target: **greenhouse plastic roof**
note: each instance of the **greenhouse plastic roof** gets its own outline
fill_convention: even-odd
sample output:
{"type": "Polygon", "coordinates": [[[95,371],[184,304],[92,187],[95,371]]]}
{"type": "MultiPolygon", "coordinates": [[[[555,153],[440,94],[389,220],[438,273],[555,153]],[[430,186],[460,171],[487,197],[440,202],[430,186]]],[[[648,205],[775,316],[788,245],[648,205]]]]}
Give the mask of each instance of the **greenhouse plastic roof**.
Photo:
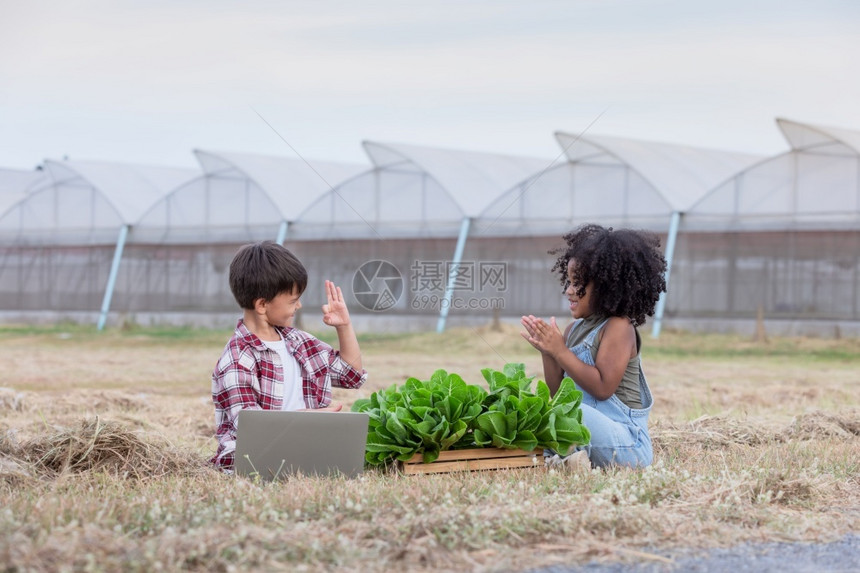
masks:
{"type": "Polygon", "coordinates": [[[195,150],[195,154],[205,174],[212,176],[235,170],[257,184],[279,210],[283,220],[293,221],[313,202],[339,184],[368,170],[369,166],[365,165],[302,159],[296,158],[239,153],[202,150],[195,150]]]}
{"type": "Polygon", "coordinates": [[[794,150],[798,151],[824,147],[834,144],[841,144],[849,148],[856,154],[860,154],[860,132],[846,129],[806,124],[777,117],[777,124],[785,137],[794,150]]]}
{"type": "Polygon", "coordinates": [[[757,155],[615,137],[594,135],[580,136],[564,132],[557,132],[556,137],[570,162],[604,163],[608,165],[620,163],[628,166],[638,173],[656,189],[676,211],[685,211],[718,184],[764,158],[757,155]]]}
{"type": "Polygon", "coordinates": [[[50,183],[49,179],[45,172],[40,170],[28,170],[6,169],[0,168],[0,194],[15,193],[25,193],[30,192],[50,183]]]}
{"type": "Polygon", "coordinates": [[[5,191],[0,193],[0,218],[10,209],[21,201],[26,198],[27,194],[22,192],[17,192],[5,191]]]}
{"type": "Polygon", "coordinates": [[[857,228],[860,222],[860,132],[850,130],[810,125],[778,118],[776,122],[791,146],[791,150],[764,160],[740,172],[708,193],[690,209],[685,218],[685,228],[689,230],[724,229],[770,230],[790,228],[833,230],[840,228],[857,228]]]}
{"type": "Polygon", "coordinates": [[[496,199],[511,188],[547,168],[552,160],[538,158],[419,146],[406,144],[365,141],[363,145],[373,164],[378,168],[396,167],[421,170],[434,179],[451,197],[462,212],[459,217],[477,217],[496,199]]]}
{"type": "Polygon", "coordinates": [[[19,202],[26,198],[27,194],[42,187],[50,183],[48,176],[41,170],[0,169],[0,217],[19,202]]]}
{"type": "Polygon", "coordinates": [[[47,160],[44,165],[55,186],[63,184],[86,185],[98,191],[116,212],[123,224],[134,224],[147,209],[173,189],[199,175],[196,170],[170,167],[91,161],[59,161],[47,160]]]}

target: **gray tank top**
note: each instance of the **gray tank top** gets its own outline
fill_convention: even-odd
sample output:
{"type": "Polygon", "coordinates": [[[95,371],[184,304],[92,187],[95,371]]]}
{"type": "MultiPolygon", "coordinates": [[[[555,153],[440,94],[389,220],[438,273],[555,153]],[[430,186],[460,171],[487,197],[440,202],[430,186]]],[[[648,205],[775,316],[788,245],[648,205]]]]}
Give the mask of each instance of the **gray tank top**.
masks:
{"type": "MultiPolygon", "coordinates": [[[[637,354],[628,361],[624,374],[615,394],[624,404],[631,408],[638,409],[642,408],[639,384],[641,339],[638,329],[634,329],[636,333],[637,354]]],[[[608,318],[603,316],[592,316],[575,321],[568,334],[567,347],[571,348],[583,342],[593,330],[603,326],[608,318]]],[[[590,350],[592,358],[595,361],[600,344],[600,337],[596,336],[590,350]]]]}

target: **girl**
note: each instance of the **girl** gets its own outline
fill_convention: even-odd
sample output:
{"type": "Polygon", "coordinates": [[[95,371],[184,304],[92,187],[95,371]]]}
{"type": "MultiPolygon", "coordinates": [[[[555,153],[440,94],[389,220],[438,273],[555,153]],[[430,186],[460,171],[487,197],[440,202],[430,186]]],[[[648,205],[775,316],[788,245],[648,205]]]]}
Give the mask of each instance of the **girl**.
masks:
{"type": "Polygon", "coordinates": [[[584,395],[582,404],[583,422],[592,434],[591,443],[583,448],[594,467],[613,465],[643,467],[651,464],[653,456],[647,421],[653,400],[640,363],[641,339],[637,327],[644,324],[646,316],[652,316],[660,294],[666,290],[665,278],[666,262],[659,248],[659,240],[654,234],[642,231],[607,229],[597,225],[585,225],[563,237],[567,246],[550,252],[559,255],[551,271],[559,273],[574,321],[561,334],[554,317],[548,322],[531,315],[522,317],[523,337],[542,354],[545,381],[554,394],[565,375],[571,377],[584,395]]]}

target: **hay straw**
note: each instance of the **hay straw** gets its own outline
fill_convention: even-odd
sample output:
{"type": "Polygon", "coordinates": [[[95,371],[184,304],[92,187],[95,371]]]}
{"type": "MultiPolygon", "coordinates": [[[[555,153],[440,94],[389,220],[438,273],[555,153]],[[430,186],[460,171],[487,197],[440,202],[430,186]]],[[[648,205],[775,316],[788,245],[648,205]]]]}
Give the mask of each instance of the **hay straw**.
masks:
{"type": "Polygon", "coordinates": [[[783,443],[789,441],[803,441],[827,438],[832,439],[850,440],[860,435],[860,414],[855,409],[840,413],[830,413],[815,411],[796,416],[787,426],[780,427],[747,420],[739,420],[726,417],[705,415],[684,424],[678,424],[662,421],[654,425],[652,435],[656,445],[664,447],[683,445],[689,446],[693,445],[708,449],[720,448],[730,445],[758,446],[770,443],[783,443]]]}
{"type": "Polygon", "coordinates": [[[24,461],[17,456],[18,448],[17,441],[14,429],[8,430],[0,434],[0,481],[13,486],[18,486],[33,479],[31,472],[29,472],[24,461]]]}
{"type": "Polygon", "coordinates": [[[31,481],[33,477],[21,460],[15,458],[2,453],[0,453],[0,481],[13,486],[19,486],[31,481]]]}
{"type": "Polygon", "coordinates": [[[730,444],[739,444],[751,446],[763,444],[777,440],[779,433],[764,425],[717,416],[704,415],[685,424],[680,425],[667,422],[655,424],[652,433],[655,442],[664,445],[698,445],[707,449],[720,448],[730,444]]]}
{"type": "Polygon", "coordinates": [[[24,394],[11,388],[4,387],[0,387],[0,411],[23,411],[25,405],[24,398],[24,394]]]}
{"type": "Polygon", "coordinates": [[[124,477],[143,479],[162,477],[169,474],[191,475],[205,470],[204,460],[178,449],[161,437],[140,434],[115,421],[102,421],[98,416],[91,419],[83,419],[78,427],[62,430],[46,438],[32,440],[20,446],[18,454],[40,473],[50,477],[66,473],[101,471],[124,477]]]}
{"type": "Polygon", "coordinates": [[[796,439],[838,438],[844,440],[850,439],[860,436],[860,413],[856,410],[850,410],[846,412],[830,413],[818,411],[812,412],[795,417],[786,432],[787,436],[796,439]]]}

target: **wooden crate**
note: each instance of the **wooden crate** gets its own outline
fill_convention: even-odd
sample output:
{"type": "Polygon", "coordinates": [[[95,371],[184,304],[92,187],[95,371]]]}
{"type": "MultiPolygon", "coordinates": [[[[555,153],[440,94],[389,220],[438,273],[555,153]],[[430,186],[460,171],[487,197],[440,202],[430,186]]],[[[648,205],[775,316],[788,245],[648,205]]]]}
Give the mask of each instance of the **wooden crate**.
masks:
{"type": "Polygon", "coordinates": [[[446,473],[451,472],[533,467],[544,468],[543,450],[528,451],[517,449],[481,448],[453,450],[441,452],[437,460],[431,463],[423,463],[423,454],[417,454],[408,460],[401,463],[401,469],[404,474],[446,473]]]}

